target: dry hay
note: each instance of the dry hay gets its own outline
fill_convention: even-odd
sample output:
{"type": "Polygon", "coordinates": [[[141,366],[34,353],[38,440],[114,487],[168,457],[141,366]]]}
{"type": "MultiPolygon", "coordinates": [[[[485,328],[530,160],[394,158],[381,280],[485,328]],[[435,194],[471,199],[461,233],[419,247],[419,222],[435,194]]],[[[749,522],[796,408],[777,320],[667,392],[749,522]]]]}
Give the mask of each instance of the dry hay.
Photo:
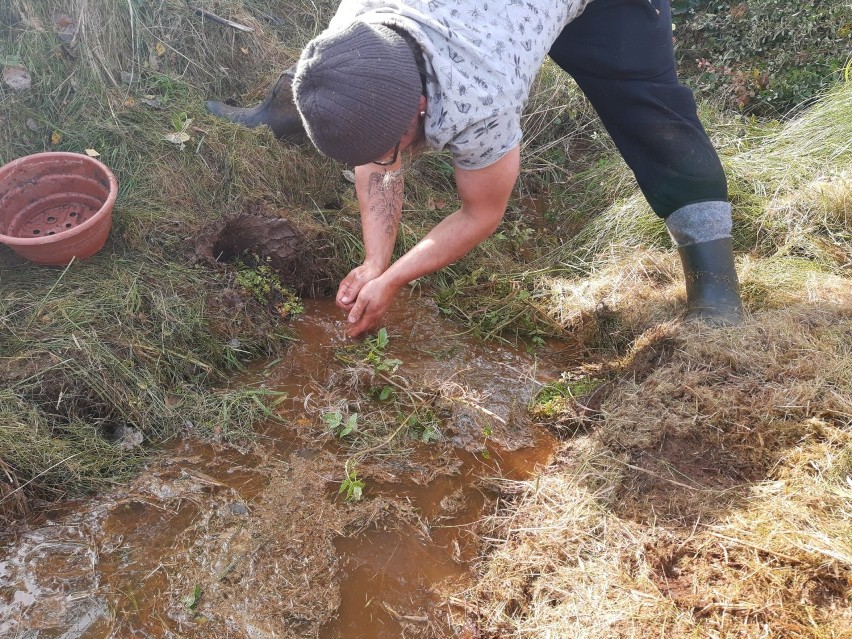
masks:
{"type": "Polygon", "coordinates": [[[678,259],[675,253],[652,249],[643,249],[615,244],[593,264],[589,274],[572,278],[553,276],[543,277],[539,284],[541,305],[551,319],[566,334],[591,347],[604,346],[619,347],[630,343],[649,327],[676,315],[683,298],[683,290],[678,259]]]}
{"type": "Polygon", "coordinates": [[[489,554],[482,560],[480,584],[462,596],[479,637],[776,637],[841,638],[852,634],[852,431],[852,286],[829,279],[824,287],[812,280],[797,305],[759,311],[739,329],[712,330],[700,325],[674,323],[654,326],[639,338],[622,362],[622,377],[600,407],[604,418],[596,431],[567,443],[559,463],[533,482],[506,484],[511,503],[488,522],[489,554]]]}

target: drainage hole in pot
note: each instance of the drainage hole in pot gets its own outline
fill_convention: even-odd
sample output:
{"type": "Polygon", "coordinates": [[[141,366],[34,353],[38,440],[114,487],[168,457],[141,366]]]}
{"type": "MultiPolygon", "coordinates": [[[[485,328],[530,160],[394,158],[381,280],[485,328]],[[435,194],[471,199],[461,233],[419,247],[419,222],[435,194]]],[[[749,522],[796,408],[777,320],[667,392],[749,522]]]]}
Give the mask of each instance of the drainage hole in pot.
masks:
{"type": "Polygon", "coordinates": [[[40,234],[41,231],[39,229],[35,229],[32,231],[34,235],[36,235],[40,234]]]}
{"type": "Polygon", "coordinates": [[[72,218],[77,216],[77,212],[75,211],[71,211],[69,214],[70,218],[71,216],[72,218]]]}
{"type": "Polygon", "coordinates": [[[50,216],[46,219],[48,223],[52,223],[56,222],[56,218],[52,216],[50,216]]]}
{"type": "Polygon", "coordinates": [[[72,224],[70,223],[66,223],[65,228],[71,228],[72,226],[72,224]]]}
{"type": "Polygon", "coordinates": [[[50,236],[55,234],[55,232],[53,231],[49,231],[51,232],[48,232],[49,237],[50,236]]]}

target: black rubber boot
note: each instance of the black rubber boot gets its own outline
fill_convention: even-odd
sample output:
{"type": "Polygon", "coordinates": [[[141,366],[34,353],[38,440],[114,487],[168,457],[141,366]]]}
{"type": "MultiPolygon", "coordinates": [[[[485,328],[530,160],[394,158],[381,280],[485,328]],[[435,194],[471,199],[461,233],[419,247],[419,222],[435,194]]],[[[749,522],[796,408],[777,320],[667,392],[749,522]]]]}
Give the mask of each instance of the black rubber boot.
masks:
{"type": "Polygon", "coordinates": [[[732,326],[741,323],[744,316],[735,264],[731,237],[685,246],[678,248],[685,276],[687,296],[687,311],[685,319],[690,320],[696,319],[713,326],[732,326]]]}
{"type": "Polygon", "coordinates": [[[277,138],[296,143],[306,142],[307,138],[300,116],[294,102],[291,85],[295,71],[293,67],[283,72],[262,102],[254,107],[248,108],[232,107],[222,102],[210,101],[206,102],[206,107],[209,112],[217,116],[252,128],[263,125],[269,126],[277,138]]]}

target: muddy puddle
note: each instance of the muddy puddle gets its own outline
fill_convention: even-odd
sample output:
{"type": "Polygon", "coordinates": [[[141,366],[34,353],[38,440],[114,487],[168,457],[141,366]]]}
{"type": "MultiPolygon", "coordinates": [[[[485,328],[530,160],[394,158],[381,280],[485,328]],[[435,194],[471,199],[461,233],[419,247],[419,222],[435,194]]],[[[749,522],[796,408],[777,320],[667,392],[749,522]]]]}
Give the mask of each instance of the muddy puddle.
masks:
{"type": "Polygon", "coordinates": [[[564,353],[546,358],[464,337],[427,300],[399,297],[392,311],[386,356],[401,361],[390,379],[412,397],[430,388],[444,398],[433,437],[397,439],[358,460],[358,479],[364,482],[362,500],[349,503],[337,494],[351,450],[329,432],[323,411],[353,409],[353,402],[364,393],[339,355],[347,350],[342,313],[328,300],[306,301],[304,313],[292,323],[299,338],[281,359],[254,367],[238,383],[287,392],[287,399],[278,406],[283,421],[265,424],[254,443],[241,449],[183,438],[161,452],[135,480],[97,498],[68,504],[25,529],[6,535],[0,551],[0,637],[50,638],[153,637],[318,637],[324,639],[424,637],[452,637],[450,620],[463,621],[463,612],[453,608],[450,597],[472,583],[472,563],[480,549],[476,523],[496,507],[496,478],[526,479],[549,462],[557,446],[552,436],[526,419],[526,405],[541,383],[555,379],[568,356],[564,353]]]}

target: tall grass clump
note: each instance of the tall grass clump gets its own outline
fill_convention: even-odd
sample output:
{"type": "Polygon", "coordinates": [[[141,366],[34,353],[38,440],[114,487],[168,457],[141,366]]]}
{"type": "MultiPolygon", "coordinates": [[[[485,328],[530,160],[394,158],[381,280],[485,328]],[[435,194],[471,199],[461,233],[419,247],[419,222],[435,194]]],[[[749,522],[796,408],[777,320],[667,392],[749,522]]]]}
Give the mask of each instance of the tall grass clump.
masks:
{"type": "Polygon", "coordinates": [[[203,108],[205,99],[239,99],[248,105],[260,98],[281,70],[294,62],[302,45],[324,25],[336,2],[306,3],[283,9],[274,2],[218,2],[207,11],[251,28],[251,32],[234,30],[199,15],[186,3],[168,0],[151,3],[72,0],[59,8],[54,2],[9,0],[0,9],[0,65],[24,65],[32,79],[30,88],[0,87],[0,163],[40,151],[94,152],[117,176],[120,188],[110,240],[98,256],[62,269],[35,267],[0,246],[0,443],[0,513],[15,515],[33,504],[95,489],[127,476],[143,457],[144,446],[190,431],[225,440],[250,436],[252,424],[270,415],[271,395],[251,389],[226,390],[227,377],[247,360],[281,351],[291,339],[287,326],[240,284],[233,267],[198,258],[212,252],[210,231],[231,215],[257,213],[285,217],[311,241],[329,248],[323,208],[328,204],[341,208],[351,187],[330,164],[308,149],[278,144],[267,129],[250,131],[210,117],[203,108]]]}
{"type": "MultiPolygon", "coordinates": [[[[785,303],[812,280],[822,282],[832,275],[847,279],[852,258],[852,229],[849,215],[852,125],[852,83],[843,83],[825,94],[818,102],[791,120],[767,131],[767,126],[753,127],[758,137],[729,137],[723,130],[721,153],[727,171],[734,210],[734,236],[740,264],[740,274],[745,302],[752,310],[785,303]]],[[[529,298],[565,331],[583,333],[600,318],[619,332],[636,337],[661,318],[678,310],[669,303],[682,298],[682,274],[661,220],[654,217],[635,186],[594,217],[573,236],[535,262],[543,276],[528,284],[529,298]]],[[[749,132],[741,118],[738,128],[747,136],[749,132]]]]}
{"type": "Polygon", "coordinates": [[[817,639],[846,637],[852,627],[849,605],[852,550],[849,543],[850,437],[852,426],[851,287],[812,284],[810,294],[782,308],[762,310],[744,327],[722,331],[684,324],[659,324],[637,339],[603,402],[593,429],[566,441],[559,461],[536,480],[504,486],[510,502],[487,524],[488,554],[483,558],[479,583],[463,597],[483,636],[526,637],[554,636],[599,637],[787,636],[817,639]]]}
{"type": "Polygon", "coordinates": [[[852,227],[849,204],[850,180],[852,173],[852,82],[843,82],[827,92],[810,108],[801,113],[747,151],[729,158],[728,166],[737,190],[752,193],[765,204],[762,208],[750,211],[751,219],[741,219],[741,223],[753,227],[758,249],[766,253],[778,252],[809,257],[837,266],[848,264],[852,227]],[[826,255],[820,255],[816,247],[824,245],[826,255]]]}
{"type": "Polygon", "coordinates": [[[239,369],[246,358],[272,352],[288,339],[286,329],[264,319],[265,310],[227,283],[198,268],[156,261],[141,255],[98,255],[83,266],[73,265],[66,270],[18,268],[1,271],[0,278],[4,293],[0,302],[0,378],[4,389],[0,402],[4,417],[0,431],[0,456],[18,490],[50,500],[103,486],[130,473],[142,456],[142,444],[157,443],[186,430],[225,440],[249,437],[252,423],[268,414],[268,394],[250,389],[225,390],[226,372],[239,369]]]}

